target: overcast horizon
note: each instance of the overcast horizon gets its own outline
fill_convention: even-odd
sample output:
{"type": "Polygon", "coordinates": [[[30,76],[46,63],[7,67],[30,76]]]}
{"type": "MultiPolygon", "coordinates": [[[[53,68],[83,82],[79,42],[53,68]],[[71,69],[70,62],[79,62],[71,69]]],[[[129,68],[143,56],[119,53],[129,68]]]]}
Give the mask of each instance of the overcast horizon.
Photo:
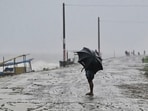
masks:
{"type": "Polygon", "coordinates": [[[1,43],[0,52],[0,56],[4,53],[14,53],[18,54],[27,53],[52,54],[58,54],[62,56],[63,50],[62,40],[63,38],[63,27],[62,8],[62,4],[65,3],[66,31],[66,49],[70,51],[76,50],[80,50],[84,47],[87,47],[91,49],[97,49],[98,47],[97,43],[98,39],[98,17],[100,17],[100,27],[101,47],[101,51],[102,55],[114,55],[114,53],[117,55],[124,55],[124,50],[139,52],[142,54],[145,49],[146,53],[148,50],[147,44],[148,38],[148,17],[147,13],[148,9],[148,1],[146,0],[98,0],[36,0],[1,0],[0,3],[0,45],[1,43]]]}

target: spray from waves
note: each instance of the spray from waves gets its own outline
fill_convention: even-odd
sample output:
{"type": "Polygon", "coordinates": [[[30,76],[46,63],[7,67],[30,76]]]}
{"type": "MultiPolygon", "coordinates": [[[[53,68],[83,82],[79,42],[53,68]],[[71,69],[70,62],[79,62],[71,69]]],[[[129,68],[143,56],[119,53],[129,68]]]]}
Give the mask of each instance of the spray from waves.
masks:
{"type": "Polygon", "coordinates": [[[32,62],[32,69],[35,71],[40,71],[46,69],[48,70],[53,69],[59,67],[59,60],[61,59],[61,55],[57,54],[31,54],[34,59],[32,62]]]}
{"type": "Polygon", "coordinates": [[[36,71],[39,71],[47,69],[50,70],[51,69],[58,68],[59,67],[59,63],[51,63],[41,60],[39,60],[32,63],[32,69],[36,71]]]}

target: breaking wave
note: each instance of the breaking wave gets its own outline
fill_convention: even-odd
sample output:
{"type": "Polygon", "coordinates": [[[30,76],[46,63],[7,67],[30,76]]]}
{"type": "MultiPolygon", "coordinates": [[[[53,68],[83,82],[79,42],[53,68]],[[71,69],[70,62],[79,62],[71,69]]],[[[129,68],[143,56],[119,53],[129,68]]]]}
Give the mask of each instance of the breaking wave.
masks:
{"type": "Polygon", "coordinates": [[[37,61],[36,61],[32,63],[32,69],[36,71],[47,70],[57,68],[59,67],[59,63],[52,63],[41,60],[37,61]]]}

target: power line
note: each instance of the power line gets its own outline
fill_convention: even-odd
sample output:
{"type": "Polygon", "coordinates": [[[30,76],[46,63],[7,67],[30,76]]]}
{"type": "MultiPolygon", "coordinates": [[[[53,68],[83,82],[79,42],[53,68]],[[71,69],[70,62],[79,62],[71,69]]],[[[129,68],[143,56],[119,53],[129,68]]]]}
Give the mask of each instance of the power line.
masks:
{"type": "Polygon", "coordinates": [[[139,24],[143,24],[148,23],[148,21],[140,21],[130,20],[132,21],[124,20],[102,20],[99,22],[106,23],[130,23],[130,24],[134,23],[135,25],[135,23],[139,24]]]}
{"type": "MultiPolygon", "coordinates": [[[[84,4],[65,4],[65,6],[76,7],[106,7],[119,8],[123,8],[121,7],[125,8],[123,7],[127,8],[125,7],[130,8],[137,8],[135,7],[144,8],[148,8],[148,5],[108,5],[105,4],[103,5],[104,4],[100,5],[102,4],[98,5],[94,4],[96,5],[84,4]]],[[[106,23],[128,23],[133,24],[131,23],[136,24],[134,23],[139,24],[143,24],[148,23],[148,21],[140,21],[130,20],[132,21],[128,20],[102,20],[99,22],[106,23]]]]}
{"type": "Polygon", "coordinates": [[[148,8],[148,5],[107,5],[103,4],[105,5],[101,4],[103,5],[99,4],[101,5],[97,5],[83,4],[66,4],[66,6],[77,7],[111,7],[116,8],[120,8],[124,7],[122,8],[126,7],[124,8],[128,7],[128,8],[132,7],[136,7],[139,8],[137,7],[142,8],[148,8]]]}

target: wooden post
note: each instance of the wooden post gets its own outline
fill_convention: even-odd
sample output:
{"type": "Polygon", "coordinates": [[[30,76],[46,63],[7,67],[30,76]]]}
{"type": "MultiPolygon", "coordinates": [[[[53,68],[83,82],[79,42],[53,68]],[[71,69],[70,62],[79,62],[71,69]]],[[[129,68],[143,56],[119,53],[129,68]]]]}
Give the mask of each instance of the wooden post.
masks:
{"type": "Polygon", "coordinates": [[[30,71],[32,71],[32,68],[31,61],[29,61],[30,71]]]}
{"type": "Polygon", "coordinates": [[[98,16],[98,51],[100,55],[100,18],[98,16]]]}
{"type": "Polygon", "coordinates": [[[26,64],[26,55],[23,55],[24,66],[25,74],[27,72],[26,67],[27,67],[26,64]]]}
{"type": "Polygon", "coordinates": [[[16,63],[16,58],[14,58],[14,74],[16,74],[16,65],[15,67],[16,63]]]}
{"type": "Polygon", "coordinates": [[[4,71],[4,66],[5,68],[4,61],[4,55],[3,58],[3,73],[4,71]]]}
{"type": "Polygon", "coordinates": [[[65,4],[63,2],[63,62],[67,61],[66,60],[66,49],[65,36],[65,4]]]}

